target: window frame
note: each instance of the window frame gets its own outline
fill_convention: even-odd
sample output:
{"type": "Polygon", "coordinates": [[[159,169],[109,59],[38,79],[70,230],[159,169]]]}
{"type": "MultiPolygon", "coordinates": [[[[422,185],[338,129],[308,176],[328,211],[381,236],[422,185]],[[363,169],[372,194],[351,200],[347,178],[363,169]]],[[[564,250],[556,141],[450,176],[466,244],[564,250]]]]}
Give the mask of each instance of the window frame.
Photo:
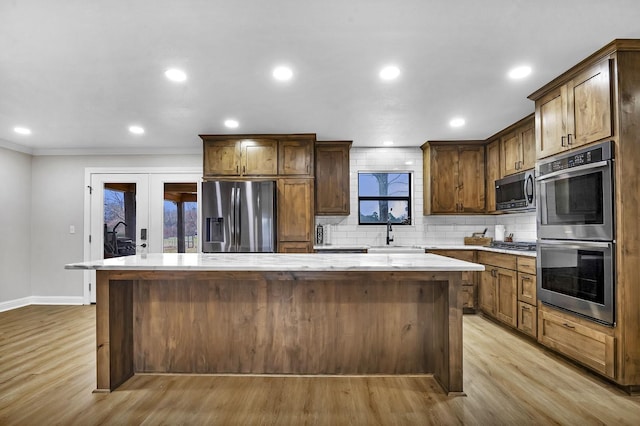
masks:
{"type": "Polygon", "coordinates": [[[406,201],[408,214],[407,219],[399,221],[392,221],[391,224],[396,225],[405,225],[410,226],[413,224],[412,217],[412,202],[413,197],[412,188],[413,172],[405,170],[397,171],[362,170],[357,172],[358,174],[357,180],[358,184],[358,225],[368,226],[371,225],[386,225],[388,222],[362,222],[361,207],[361,201],[406,201]],[[408,187],[406,196],[361,196],[360,179],[360,175],[365,174],[381,174],[383,173],[389,175],[408,175],[408,187]]]}

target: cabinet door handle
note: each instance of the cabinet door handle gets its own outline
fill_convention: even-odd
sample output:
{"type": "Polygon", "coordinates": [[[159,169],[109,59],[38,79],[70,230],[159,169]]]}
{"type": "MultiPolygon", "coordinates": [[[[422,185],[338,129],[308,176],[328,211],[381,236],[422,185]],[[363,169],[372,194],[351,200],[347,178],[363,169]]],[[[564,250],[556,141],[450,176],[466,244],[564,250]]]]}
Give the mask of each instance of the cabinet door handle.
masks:
{"type": "Polygon", "coordinates": [[[236,168],[236,174],[239,174],[239,165],[237,165],[236,168]]]}
{"type": "Polygon", "coordinates": [[[530,309],[531,308],[527,306],[523,304],[522,306],[521,304],[522,309],[525,310],[529,311],[530,309]]]}
{"type": "Polygon", "coordinates": [[[243,165],[242,174],[245,174],[246,172],[246,166],[243,165]]]}
{"type": "Polygon", "coordinates": [[[570,329],[575,329],[575,326],[573,326],[567,323],[563,323],[563,326],[570,329]]]}
{"type": "Polygon", "coordinates": [[[565,145],[565,141],[566,137],[564,136],[562,136],[561,139],[561,146],[564,147],[568,145],[565,145]]]}
{"type": "Polygon", "coordinates": [[[569,133],[567,136],[567,144],[568,146],[574,144],[571,141],[573,135],[569,133]]]}
{"type": "Polygon", "coordinates": [[[531,277],[527,276],[522,277],[522,280],[525,281],[530,281],[532,280],[531,277]]]}

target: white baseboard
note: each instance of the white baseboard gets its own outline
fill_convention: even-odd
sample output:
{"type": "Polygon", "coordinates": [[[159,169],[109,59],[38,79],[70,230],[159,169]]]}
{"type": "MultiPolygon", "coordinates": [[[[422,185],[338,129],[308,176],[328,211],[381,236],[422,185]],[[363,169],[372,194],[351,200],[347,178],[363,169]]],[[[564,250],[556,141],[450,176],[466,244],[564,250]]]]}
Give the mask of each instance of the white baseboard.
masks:
{"type": "Polygon", "coordinates": [[[18,308],[30,305],[82,305],[84,300],[82,296],[75,297],[69,296],[32,296],[3,302],[0,302],[0,312],[2,312],[18,308]]]}

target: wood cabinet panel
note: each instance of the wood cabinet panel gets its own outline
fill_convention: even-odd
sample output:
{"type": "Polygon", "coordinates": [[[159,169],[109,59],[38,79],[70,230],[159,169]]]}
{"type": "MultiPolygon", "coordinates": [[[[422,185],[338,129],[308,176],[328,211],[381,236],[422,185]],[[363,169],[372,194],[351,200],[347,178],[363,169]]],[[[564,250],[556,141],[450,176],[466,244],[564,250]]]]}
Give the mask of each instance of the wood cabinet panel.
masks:
{"type": "Polygon", "coordinates": [[[245,176],[253,176],[274,175],[278,174],[277,160],[278,156],[278,141],[266,139],[254,139],[250,140],[243,140],[241,143],[241,155],[242,167],[241,174],[245,176]]]}
{"type": "Polygon", "coordinates": [[[544,345],[558,351],[608,377],[615,378],[615,337],[594,327],[587,326],[583,323],[579,323],[554,312],[544,309],[540,312],[538,322],[538,341],[544,345]]]}
{"type": "MultiPolygon", "coordinates": [[[[478,272],[472,271],[462,271],[462,285],[463,309],[465,313],[475,312],[477,304],[477,296],[476,296],[478,284],[478,272]]],[[[476,255],[474,250],[427,250],[431,253],[456,259],[471,262],[475,262],[476,255]]]]}
{"type": "Polygon", "coordinates": [[[313,246],[311,242],[280,242],[278,245],[278,253],[313,253],[313,246]]]}
{"type": "Polygon", "coordinates": [[[532,337],[537,338],[537,309],[535,306],[525,303],[518,301],[518,322],[517,328],[524,333],[532,337]]]}
{"type": "Polygon", "coordinates": [[[515,328],[517,325],[517,275],[516,271],[501,268],[497,268],[496,277],[496,318],[515,328]]]}
{"type": "Polygon", "coordinates": [[[527,256],[517,256],[517,271],[522,272],[529,274],[536,275],[536,258],[527,256]]]}
{"type": "Polygon", "coordinates": [[[278,173],[281,175],[290,175],[313,176],[314,172],[314,142],[310,140],[285,140],[279,142],[278,157],[278,173]]]}
{"type": "Polygon", "coordinates": [[[312,207],[313,193],[313,179],[280,179],[278,183],[278,242],[312,242],[313,231],[312,233],[314,216],[312,207]]]}
{"type": "Polygon", "coordinates": [[[508,254],[499,253],[484,251],[478,251],[478,262],[487,265],[491,265],[496,266],[507,269],[516,270],[517,258],[516,256],[508,254]]]}
{"type": "Polygon", "coordinates": [[[502,175],[505,176],[531,169],[535,166],[535,134],[534,117],[532,116],[520,122],[515,129],[501,138],[502,150],[502,175]]]}
{"type": "Polygon", "coordinates": [[[431,184],[431,213],[454,213],[458,211],[457,191],[459,179],[458,172],[458,146],[439,146],[433,148],[431,152],[431,176],[429,177],[431,184]]]}
{"type": "Polygon", "coordinates": [[[486,270],[480,272],[479,291],[479,306],[482,311],[490,315],[495,317],[496,307],[496,285],[491,267],[486,267],[486,270]]]}
{"type": "Polygon", "coordinates": [[[236,176],[240,174],[240,145],[234,140],[226,141],[204,141],[203,162],[203,172],[204,176],[222,176],[227,175],[232,176],[236,176]]]}
{"type": "Polygon", "coordinates": [[[549,156],[612,136],[612,118],[610,60],[606,59],[593,65],[560,87],[553,90],[536,100],[536,135],[537,155],[538,159],[549,156]]]}
{"type": "Polygon", "coordinates": [[[427,143],[422,147],[425,152],[425,161],[429,161],[429,167],[425,166],[426,175],[424,180],[428,179],[428,186],[425,190],[425,197],[429,197],[429,202],[425,201],[425,214],[468,213],[483,213],[485,209],[485,186],[484,145],[475,144],[427,143]]]}
{"type": "Polygon", "coordinates": [[[472,146],[463,146],[459,148],[458,175],[458,192],[459,212],[466,213],[482,213],[485,209],[485,189],[484,178],[485,174],[484,167],[484,147],[472,146]]]}
{"type": "Polygon", "coordinates": [[[522,148],[520,136],[517,132],[513,132],[502,138],[502,150],[503,154],[502,173],[504,176],[517,173],[519,169],[519,164],[522,158],[521,152],[522,148]]]}
{"type": "Polygon", "coordinates": [[[567,140],[570,148],[577,147],[612,136],[611,92],[610,73],[610,61],[606,60],[597,64],[588,70],[571,80],[568,86],[568,125],[569,133],[573,135],[567,140]]]}
{"type": "Polygon", "coordinates": [[[317,141],[315,148],[315,206],[317,215],[350,215],[350,171],[349,152],[352,142],[350,141],[337,141],[333,142],[317,141]]]}
{"type": "Polygon", "coordinates": [[[495,181],[503,177],[501,167],[501,149],[500,140],[498,138],[486,146],[486,197],[485,195],[486,203],[486,211],[489,213],[496,211],[495,188],[495,181]]]}
{"type": "Polygon", "coordinates": [[[518,300],[535,306],[537,302],[536,276],[519,272],[517,274],[518,279],[517,288],[517,296],[518,300]]]}
{"type": "Polygon", "coordinates": [[[204,142],[203,161],[203,175],[207,177],[224,176],[277,176],[277,164],[278,144],[277,140],[254,138],[256,139],[230,139],[226,140],[215,137],[208,139],[206,135],[202,138],[204,142]]]}

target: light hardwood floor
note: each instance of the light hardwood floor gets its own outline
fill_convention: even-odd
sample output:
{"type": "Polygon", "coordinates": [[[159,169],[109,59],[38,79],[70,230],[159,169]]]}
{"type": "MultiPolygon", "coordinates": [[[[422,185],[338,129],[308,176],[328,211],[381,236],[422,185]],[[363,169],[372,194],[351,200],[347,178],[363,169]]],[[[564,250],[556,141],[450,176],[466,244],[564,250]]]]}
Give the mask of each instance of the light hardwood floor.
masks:
{"type": "Polygon", "coordinates": [[[629,396],[609,384],[513,333],[477,315],[464,316],[464,385],[467,396],[447,397],[429,376],[326,377],[137,375],[111,394],[95,394],[95,306],[30,306],[0,314],[0,425],[97,424],[122,424],[319,425],[423,425],[432,424],[509,425],[514,424],[613,425],[640,425],[640,396],[629,396]]]}

